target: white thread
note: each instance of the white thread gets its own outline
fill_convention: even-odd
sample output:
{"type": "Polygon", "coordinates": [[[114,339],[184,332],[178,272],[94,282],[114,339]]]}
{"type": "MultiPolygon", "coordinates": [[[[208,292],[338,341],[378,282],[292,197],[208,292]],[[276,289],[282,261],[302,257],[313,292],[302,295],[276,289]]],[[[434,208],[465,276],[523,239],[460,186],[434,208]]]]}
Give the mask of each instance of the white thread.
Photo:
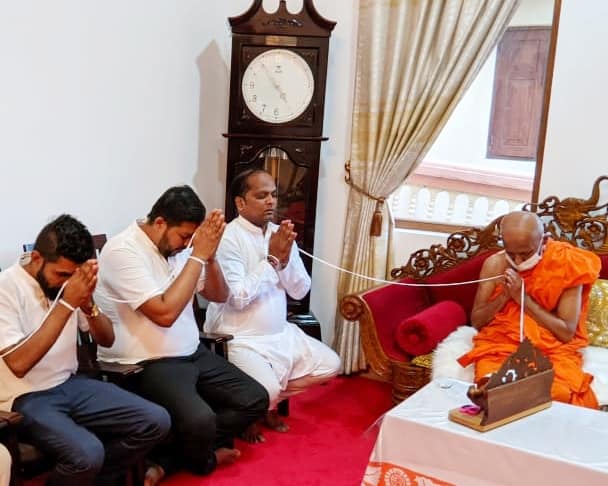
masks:
{"type": "MultiPolygon", "coordinates": [[[[68,282],[67,279],[60,288],[57,295],[46,313],[42,319],[40,324],[37,329],[32,332],[16,344],[7,348],[5,352],[0,354],[0,359],[2,359],[25,344],[35,333],[45,321],[56,305],[60,303],[72,311],[73,313],[76,309],[61,298],[61,302],[59,302],[63,291],[68,282]]],[[[175,277],[174,271],[172,272],[165,284],[149,293],[145,300],[147,300],[151,297],[159,292],[164,290],[175,277]]],[[[111,301],[118,303],[132,303],[140,300],[122,300],[111,297],[101,292],[97,292],[102,296],[111,301]]],[[[192,243],[195,233],[193,233],[185,249],[189,249],[192,245],[192,243]]],[[[22,266],[27,264],[26,258],[24,256],[20,261],[22,266]]],[[[201,260],[196,257],[191,257],[194,259],[201,260]]],[[[27,257],[32,253],[26,253],[27,257]]]]}
{"type": "Polygon", "coordinates": [[[300,248],[297,248],[301,253],[315,260],[341,272],[349,274],[356,277],[380,283],[402,286],[417,287],[445,287],[463,285],[495,280],[504,278],[503,275],[474,280],[460,282],[442,283],[411,283],[391,281],[383,279],[367,276],[350,271],[328,262],[311,254],[300,248]]]}
{"type": "Polygon", "coordinates": [[[58,303],[62,305],[72,312],[76,311],[75,310],[75,308],[70,304],[63,299],[59,299],[58,303]]]}
{"type": "Polygon", "coordinates": [[[525,290],[525,284],[523,279],[521,279],[520,305],[520,342],[523,342],[524,338],[524,312],[525,290]]]}
{"type": "Polygon", "coordinates": [[[60,288],[56,296],[48,310],[45,314],[43,318],[39,327],[33,331],[19,342],[14,345],[8,349],[0,355],[0,360],[22,346],[31,338],[44,322],[48,317],[54,308],[57,304],[68,281],[66,280],[60,288]]]}
{"type": "MultiPolygon", "coordinates": [[[[443,287],[477,283],[499,279],[503,279],[502,275],[482,279],[451,283],[437,283],[433,284],[423,283],[420,284],[389,281],[356,273],[342,268],[336,265],[330,263],[309,253],[299,248],[298,249],[301,253],[315,260],[341,272],[347,273],[359,278],[370,280],[375,282],[394,285],[418,287],[428,287],[445,286],[443,287]]],[[[521,298],[520,311],[520,342],[523,342],[524,338],[524,312],[525,290],[525,283],[523,279],[521,279],[521,289],[520,294],[521,298]]]]}
{"type": "MultiPolygon", "coordinates": [[[[329,267],[356,277],[379,283],[403,286],[416,287],[444,287],[471,284],[500,279],[503,279],[502,275],[480,279],[460,282],[444,283],[410,283],[390,281],[383,279],[363,275],[340,267],[313,255],[298,247],[299,252],[329,267]]],[[[0,358],[3,358],[26,343],[36,331],[33,331],[21,341],[1,355],[0,353],[0,358]]],[[[67,283],[67,280],[61,287],[55,299],[47,312],[43,318],[41,324],[45,321],[50,313],[56,305],[67,283]]],[[[145,301],[159,292],[164,290],[175,277],[174,271],[172,272],[166,283],[148,294],[145,301]]],[[[118,303],[131,303],[142,300],[140,299],[127,300],[111,297],[101,292],[97,291],[97,293],[108,300],[118,303]]],[[[522,309],[520,320],[520,338],[523,334],[523,311],[522,309]]],[[[191,247],[194,234],[193,234],[185,250],[191,247]]],[[[196,257],[190,255],[189,258],[202,262],[204,261],[196,257]]],[[[523,292],[523,279],[522,281],[522,294],[523,292]]],[[[68,304],[64,300],[64,305],[68,304]]],[[[68,308],[74,309],[70,305],[68,308]]]]}
{"type": "Polygon", "coordinates": [[[201,265],[204,269],[206,267],[208,263],[207,261],[192,255],[191,255],[187,257],[189,258],[188,259],[195,261],[201,264],[201,265]]]}

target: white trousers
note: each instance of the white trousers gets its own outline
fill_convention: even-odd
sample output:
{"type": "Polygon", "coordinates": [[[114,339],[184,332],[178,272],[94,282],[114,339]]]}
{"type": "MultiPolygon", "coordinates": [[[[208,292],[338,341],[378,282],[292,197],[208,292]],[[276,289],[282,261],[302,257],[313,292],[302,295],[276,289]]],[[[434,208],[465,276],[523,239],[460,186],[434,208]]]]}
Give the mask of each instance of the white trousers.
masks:
{"type": "Polygon", "coordinates": [[[290,323],[282,334],[267,336],[237,337],[229,343],[229,360],[260,383],[267,390],[270,400],[270,410],[276,408],[277,403],[283,399],[302,392],[314,384],[322,383],[337,375],[340,367],[340,358],[331,348],[319,341],[307,335],[295,325],[290,323]]]}
{"type": "Polygon", "coordinates": [[[7,449],[0,443],[0,486],[7,486],[9,485],[11,470],[11,457],[7,449]]]}

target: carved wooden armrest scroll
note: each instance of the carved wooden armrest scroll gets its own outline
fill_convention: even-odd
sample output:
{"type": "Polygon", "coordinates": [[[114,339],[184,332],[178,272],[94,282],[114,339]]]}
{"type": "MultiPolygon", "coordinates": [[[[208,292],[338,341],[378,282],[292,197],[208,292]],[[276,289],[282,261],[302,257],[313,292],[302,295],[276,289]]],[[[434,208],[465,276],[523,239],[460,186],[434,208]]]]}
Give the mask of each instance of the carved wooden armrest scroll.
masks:
{"type": "Polygon", "coordinates": [[[362,314],[364,310],[363,302],[359,296],[350,294],[352,295],[346,295],[341,301],[340,307],[340,311],[344,318],[350,321],[354,321],[359,319],[362,314]]]}
{"type": "Polygon", "coordinates": [[[501,218],[497,218],[484,228],[473,228],[453,233],[448,237],[446,245],[434,244],[428,249],[422,249],[415,252],[411,255],[406,265],[392,270],[391,277],[396,279],[409,278],[416,280],[423,279],[456,266],[461,262],[485,251],[499,248],[498,241],[498,225],[501,218]]]}

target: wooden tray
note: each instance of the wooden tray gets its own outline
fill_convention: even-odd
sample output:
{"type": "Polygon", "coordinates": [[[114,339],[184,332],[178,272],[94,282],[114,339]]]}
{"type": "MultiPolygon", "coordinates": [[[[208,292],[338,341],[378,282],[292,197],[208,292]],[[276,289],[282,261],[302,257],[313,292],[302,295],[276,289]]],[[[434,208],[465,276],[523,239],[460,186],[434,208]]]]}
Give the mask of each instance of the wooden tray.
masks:
{"type": "Polygon", "coordinates": [[[455,422],[481,432],[484,432],[512,422],[550,407],[553,401],[548,401],[548,402],[540,404],[496,421],[484,425],[480,424],[484,415],[482,411],[475,415],[471,415],[463,412],[458,408],[450,410],[449,415],[449,419],[455,422]]]}

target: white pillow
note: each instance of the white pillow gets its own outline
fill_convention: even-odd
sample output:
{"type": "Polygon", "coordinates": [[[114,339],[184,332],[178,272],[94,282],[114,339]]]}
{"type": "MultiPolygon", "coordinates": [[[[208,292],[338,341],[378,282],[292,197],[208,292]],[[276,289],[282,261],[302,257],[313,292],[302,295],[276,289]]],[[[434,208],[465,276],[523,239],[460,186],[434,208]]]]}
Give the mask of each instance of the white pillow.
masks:
{"type": "Polygon", "coordinates": [[[591,387],[595,393],[600,405],[604,405],[608,404],[608,348],[593,346],[588,346],[581,350],[583,357],[583,369],[594,376],[591,387]]]}
{"type": "Polygon", "coordinates": [[[464,369],[457,361],[458,358],[473,348],[472,339],[477,333],[476,329],[470,326],[460,326],[443,340],[438,345],[433,353],[432,376],[432,380],[439,379],[452,378],[472,383],[474,380],[474,363],[464,369]]]}

